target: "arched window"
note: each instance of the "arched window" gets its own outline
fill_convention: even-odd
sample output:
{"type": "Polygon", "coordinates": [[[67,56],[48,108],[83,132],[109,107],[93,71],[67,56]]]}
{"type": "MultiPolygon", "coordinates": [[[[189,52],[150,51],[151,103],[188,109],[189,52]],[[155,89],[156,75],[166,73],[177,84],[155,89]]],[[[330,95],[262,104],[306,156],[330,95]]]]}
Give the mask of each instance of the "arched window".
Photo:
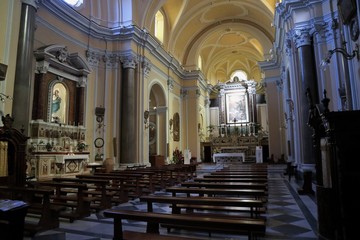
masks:
{"type": "Polygon", "coordinates": [[[248,76],[247,76],[246,72],[245,72],[242,70],[237,70],[233,72],[230,78],[232,82],[236,76],[239,81],[244,80],[248,80],[248,76]]]}
{"type": "Polygon", "coordinates": [[[164,34],[164,15],[159,11],[158,11],[155,16],[155,35],[161,42],[161,43],[163,42],[164,34]]]}
{"type": "Polygon", "coordinates": [[[73,7],[79,7],[83,4],[83,0],[63,0],[63,1],[73,7]]]}

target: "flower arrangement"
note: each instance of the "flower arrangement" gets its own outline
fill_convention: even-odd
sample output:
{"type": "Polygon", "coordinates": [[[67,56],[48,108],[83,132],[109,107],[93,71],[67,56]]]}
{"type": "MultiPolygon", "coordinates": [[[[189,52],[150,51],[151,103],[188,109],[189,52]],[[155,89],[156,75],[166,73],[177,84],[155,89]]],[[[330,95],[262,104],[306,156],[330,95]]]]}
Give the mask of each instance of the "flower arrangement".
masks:
{"type": "Polygon", "coordinates": [[[174,164],[178,164],[183,163],[184,159],[182,151],[180,151],[177,147],[173,152],[173,162],[174,164]]]}
{"type": "Polygon", "coordinates": [[[77,148],[79,152],[80,152],[84,151],[87,146],[84,142],[80,142],[77,144],[77,148]]]}

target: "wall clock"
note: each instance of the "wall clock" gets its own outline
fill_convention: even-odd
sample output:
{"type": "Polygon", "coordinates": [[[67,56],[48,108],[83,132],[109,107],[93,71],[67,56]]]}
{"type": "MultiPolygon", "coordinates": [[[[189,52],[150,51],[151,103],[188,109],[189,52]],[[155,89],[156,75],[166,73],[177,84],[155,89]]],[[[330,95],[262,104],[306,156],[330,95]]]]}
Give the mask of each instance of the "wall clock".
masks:
{"type": "Polygon", "coordinates": [[[102,138],[97,138],[94,140],[94,144],[96,148],[100,148],[103,147],[104,143],[104,139],[102,138]]]}

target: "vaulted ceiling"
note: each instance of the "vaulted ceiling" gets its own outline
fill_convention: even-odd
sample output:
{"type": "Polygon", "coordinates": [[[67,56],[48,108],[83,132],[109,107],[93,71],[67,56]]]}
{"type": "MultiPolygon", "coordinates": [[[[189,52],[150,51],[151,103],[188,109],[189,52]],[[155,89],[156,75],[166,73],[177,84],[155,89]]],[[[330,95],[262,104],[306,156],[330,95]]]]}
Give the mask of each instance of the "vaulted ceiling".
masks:
{"type": "MultiPolygon", "coordinates": [[[[171,54],[188,70],[198,69],[198,59],[201,55],[202,63],[201,71],[210,83],[215,84],[219,81],[223,82],[229,80],[231,73],[236,70],[243,70],[248,74],[248,78],[257,81],[261,81],[261,72],[257,63],[267,59],[275,37],[272,25],[277,0],[150,0],[130,0],[126,1],[112,0],[85,0],[84,8],[90,8],[89,13],[97,16],[89,16],[105,23],[120,21],[122,24],[131,19],[131,23],[135,24],[153,34],[155,14],[160,11],[165,15],[165,37],[163,43],[164,49],[171,54]],[[115,10],[122,13],[114,13],[115,10]]],[[[80,9],[81,13],[86,10],[80,9]]]]}
{"type": "Polygon", "coordinates": [[[243,70],[247,73],[249,78],[258,81],[261,79],[261,72],[256,62],[263,61],[267,59],[274,40],[274,29],[272,26],[274,15],[276,0],[160,0],[158,1],[149,1],[146,16],[140,22],[148,29],[153,29],[154,20],[154,16],[157,10],[162,10],[168,20],[168,37],[164,42],[165,47],[169,51],[188,69],[192,69],[197,67],[198,56],[200,55],[202,59],[202,70],[206,78],[212,83],[219,81],[225,81],[229,79],[231,73],[236,70],[243,70]]]}

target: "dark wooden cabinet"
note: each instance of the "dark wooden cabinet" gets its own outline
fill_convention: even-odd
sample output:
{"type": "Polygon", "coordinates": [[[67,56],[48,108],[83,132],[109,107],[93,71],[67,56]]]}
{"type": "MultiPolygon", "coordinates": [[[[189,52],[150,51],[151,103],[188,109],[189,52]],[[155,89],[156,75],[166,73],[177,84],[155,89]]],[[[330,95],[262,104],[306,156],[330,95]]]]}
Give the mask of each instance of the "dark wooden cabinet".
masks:
{"type": "Polygon", "coordinates": [[[0,154],[0,167],[4,167],[8,169],[1,169],[0,180],[0,185],[21,186],[25,186],[26,176],[26,143],[28,138],[16,129],[12,128],[12,126],[14,119],[8,114],[2,117],[2,121],[4,126],[0,127],[0,147],[1,145],[0,154]]]}
{"type": "Polygon", "coordinates": [[[320,235],[329,239],[336,239],[340,240],[351,239],[359,234],[358,229],[358,216],[360,216],[360,204],[356,197],[360,184],[360,163],[359,159],[360,119],[360,111],[343,111],[341,112],[328,112],[322,115],[322,122],[321,124],[324,129],[325,136],[321,140],[322,186],[317,187],[318,216],[319,220],[319,231],[320,235]]]}
{"type": "Polygon", "coordinates": [[[164,156],[160,155],[153,155],[149,157],[149,161],[152,167],[156,167],[165,165],[165,160],[164,156]]]}

